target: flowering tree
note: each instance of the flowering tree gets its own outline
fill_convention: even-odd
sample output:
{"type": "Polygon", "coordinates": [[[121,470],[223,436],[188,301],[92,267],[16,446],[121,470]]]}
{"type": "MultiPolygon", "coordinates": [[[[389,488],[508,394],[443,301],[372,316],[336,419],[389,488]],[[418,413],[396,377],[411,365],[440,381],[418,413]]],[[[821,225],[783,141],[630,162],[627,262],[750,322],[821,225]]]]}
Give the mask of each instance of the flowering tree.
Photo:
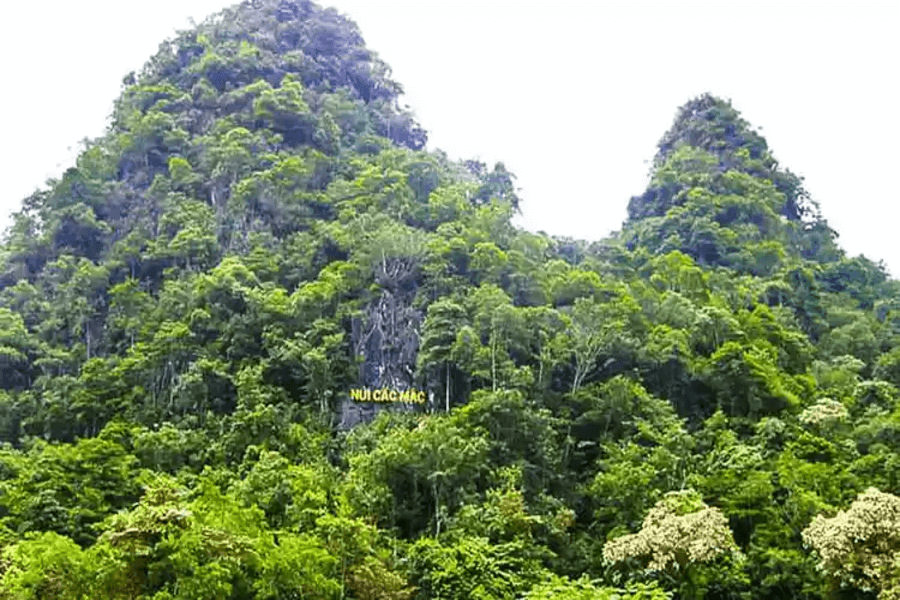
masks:
{"type": "Polygon", "coordinates": [[[712,561],[723,556],[739,556],[727,519],[718,508],[706,506],[699,493],[693,490],[667,493],[648,513],[638,533],[625,535],[608,541],[603,548],[604,559],[611,564],[639,563],[645,565],[647,575],[663,574],[682,583],[689,589],[693,588],[691,572],[695,566],[712,561]]]}
{"type": "Polygon", "coordinates": [[[847,410],[841,402],[828,398],[821,398],[814,404],[805,409],[801,414],[799,418],[802,423],[814,426],[824,426],[843,421],[847,419],[849,415],[847,410]]]}
{"type": "Polygon", "coordinates": [[[802,534],[805,543],[816,551],[821,558],[820,567],[838,588],[856,588],[863,591],[878,592],[878,600],[895,600],[900,597],[900,498],[870,487],[854,501],[850,508],[829,519],[818,514],[802,534]]]}

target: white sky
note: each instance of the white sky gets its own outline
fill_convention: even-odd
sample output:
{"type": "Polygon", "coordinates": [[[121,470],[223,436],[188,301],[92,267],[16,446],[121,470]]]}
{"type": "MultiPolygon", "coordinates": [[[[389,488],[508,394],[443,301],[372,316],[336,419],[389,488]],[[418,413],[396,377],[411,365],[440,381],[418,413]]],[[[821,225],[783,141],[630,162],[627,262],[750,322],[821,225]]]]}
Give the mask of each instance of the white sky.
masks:
{"type": "MultiPolygon", "coordinates": [[[[429,134],[429,149],[441,148],[454,158],[479,158],[490,165],[500,160],[517,175],[524,215],[518,223],[528,229],[595,240],[622,226],[627,199],[642,192],[656,143],[671,124],[678,106],[705,91],[730,99],[752,125],[759,126],[780,163],[806,178],[806,185],[849,252],[885,260],[892,273],[900,275],[899,193],[894,183],[900,126],[900,34],[900,2],[848,6],[776,2],[644,3],[489,1],[335,0],[319,3],[334,6],[358,23],[367,42],[391,67],[406,91],[405,99],[429,134]]],[[[0,18],[9,25],[0,40],[4,92],[0,96],[0,114],[7,115],[0,153],[0,227],[31,191],[72,164],[77,141],[102,134],[124,74],[139,69],[165,38],[231,3],[226,0],[156,0],[152,3],[97,0],[3,3],[0,18]]]]}

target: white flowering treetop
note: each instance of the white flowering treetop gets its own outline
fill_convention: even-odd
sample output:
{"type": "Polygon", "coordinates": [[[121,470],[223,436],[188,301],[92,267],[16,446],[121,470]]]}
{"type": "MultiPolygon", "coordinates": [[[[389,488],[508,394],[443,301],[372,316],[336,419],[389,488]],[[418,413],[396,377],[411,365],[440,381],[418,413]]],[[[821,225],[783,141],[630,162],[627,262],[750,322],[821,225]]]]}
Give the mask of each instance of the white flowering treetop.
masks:
{"type": "Polygon", "coordinates": [[[711,561],[720,556],[738,551],[726,518],[719,509],[707,506],[697,491],[687,490],[680,492],[670,492],[649,511],[639,532],[610,540],[604,546],[603,554],[606,561],[613,564],[635,559],[647,561],[647,570],[678,572],[693,564],[711,561]]]}
{"type": "Polygon", "coordinates": [[[818,426],[827,425],[843,421],[847,419],[849,415],[848,411],[842,403],[829,398],[821,398],[814,404],[805,409],[800,415],[799,419],[803,424],[818,426]]]}
{"type": "Polygon", "coordinates": [[[900,598],[900,498],[870,487],[856,499],[848,509],[829,519],[818,514],[802,534],[805,543],[813,548],[821,557],[820,568],[840,587],[853,587],[865,591],[879,591],[879,600],[895,600],[900,598]]]}

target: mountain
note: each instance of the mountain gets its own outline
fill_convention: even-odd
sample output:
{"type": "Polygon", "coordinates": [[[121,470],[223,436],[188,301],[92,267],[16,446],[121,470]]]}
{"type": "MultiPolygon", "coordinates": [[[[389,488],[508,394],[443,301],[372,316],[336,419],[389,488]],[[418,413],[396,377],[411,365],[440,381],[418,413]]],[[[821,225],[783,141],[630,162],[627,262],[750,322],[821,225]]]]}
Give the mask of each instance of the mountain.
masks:
{"type": "Polygon", "coordinates": [[[522,203],[508,169],[425,151],[426,132],[397,101],[403,91],[348,17],[302,0],[249,0],[164,43],[141,71],[126,76],[106,134],[86,144],[74,167],[24,201],[0,250],[0,598],[117,598],[590,599],[892,597],[900,585],[896,568],[900,359],[900,288],[878,262],[846,255],[801,178],[780,166],[765,141],[730,103],[707,93],[685,103],[660,141],[647,190],[628,201],[628,219],[613,236],[594,244],[519,231],[510,222],[522,203]]]}
{"type": "MultiPolygon", "coordinates": [[[[654,164],[652,181],[643,195],[630,199],[628,213],[636,237],[632,244],[642,243],[655,251],[665,251],[670,244],[704,264],[738,267],[738,255],[752,259],[753,249],[766,242],[779,242],[790,255],[827,261],[837,258],[839,251],[832,242],[835,236],[821,216],[819,208],[802,187],[802,179],[787,170],[782,170],[769,150],[765,140],[746,123],[729,103],[706,94],[681,106],[674,124],[660,142],[654,164]],[[658,239],[640,237],[646,229],[658,239]],[[681,223],[689,222],[690,233],[681,223]],[[725,232],[725,227],[737,236],[725,232]]],[[[765,264],[774,265],[773,257],[764,257],[765,264]]]]}

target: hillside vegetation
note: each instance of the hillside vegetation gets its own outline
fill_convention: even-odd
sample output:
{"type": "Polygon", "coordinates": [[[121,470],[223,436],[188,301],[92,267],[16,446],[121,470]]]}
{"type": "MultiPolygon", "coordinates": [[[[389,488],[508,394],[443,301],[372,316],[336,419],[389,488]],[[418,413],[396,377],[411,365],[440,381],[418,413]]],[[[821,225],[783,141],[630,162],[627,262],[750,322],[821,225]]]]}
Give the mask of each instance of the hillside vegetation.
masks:
{"type": "Polygon", "coordinates": [[[141,71],[126,77],[106,134],[85,144],[75,166],[21,203],[0,254],[0,599],[602,600],[900,598],[900,324],[900,287],[879,262],[846,256],[815,201],[730,103],[707,94],[686,102],[660,141],[648,189],[628,202],[628,218],[619,232],[596,244],[517,230],[509,221],[520,208],[513,175],[504,168],[425,151],[426,132],[397,102],[403,90],[349,19],[304,0],[252,0],[230,9],[164,43],[141,71]],[[356,390],[392,390],[425,402],[366,402],[356,390]]]}

